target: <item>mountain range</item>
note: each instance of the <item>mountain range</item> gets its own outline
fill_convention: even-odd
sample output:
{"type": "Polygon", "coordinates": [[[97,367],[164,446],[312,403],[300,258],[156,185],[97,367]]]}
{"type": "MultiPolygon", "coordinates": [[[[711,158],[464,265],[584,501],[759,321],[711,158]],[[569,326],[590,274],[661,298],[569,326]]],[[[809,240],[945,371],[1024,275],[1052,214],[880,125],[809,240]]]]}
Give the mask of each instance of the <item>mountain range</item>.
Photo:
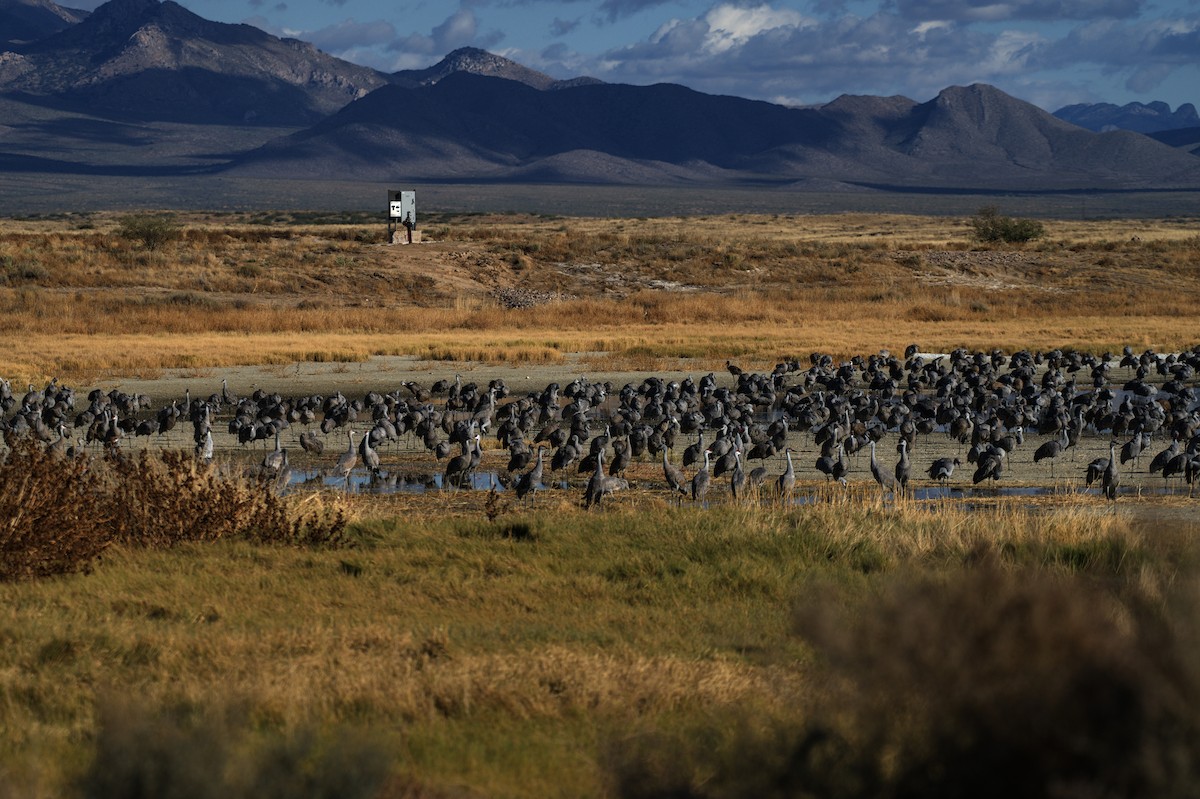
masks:
{"type": "Polygon", "coordinates": [[[47,0],[0,0],[0,145],[0,174],[6,171],[156,175],[210,172],[241,176],[474,182],[769,185],[789,188],[1022,191],[1200,189],[1200,164],[1182,132],[1171,145],[1128,130],[1094,132],[983,84],[949,87],[925,103],[902,97],[844,96],[819,107],[797,108],[734,97],[703,94],[678,85],[630,86],[583,77],[561,81],[480,49],[459,49],[429,69],[385,73],[337,59],[300,40],[275,37],[251,26],[209,22],[170,0],[112,0],[89,13],[62,8],[47,0]]]}
{"type": "Polygon", "coordinates": [[[1151,134],[1163,131],[1200,127],[1200,118],[1194,105],[1190,103],[1181,104],[1174,112],[1165,102],[1157,101],[1145,104],[1134,102],[1121,106],[1109,103],[1076,104],[1063,107],[1053,113],[1056,117],[1093,131],[1100,132],[1119,129],[1151,134]]]}

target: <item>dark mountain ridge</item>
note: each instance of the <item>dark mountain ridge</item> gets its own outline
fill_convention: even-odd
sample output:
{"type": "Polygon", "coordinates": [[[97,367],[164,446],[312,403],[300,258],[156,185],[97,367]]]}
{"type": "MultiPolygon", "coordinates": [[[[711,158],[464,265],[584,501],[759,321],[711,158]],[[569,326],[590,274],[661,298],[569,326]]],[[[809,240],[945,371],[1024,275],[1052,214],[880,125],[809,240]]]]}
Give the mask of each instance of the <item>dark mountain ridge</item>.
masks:
{"type": "MultiPolygon", "coordinates": [[[[943,190],[1035,191],[1200,188],[1200,159],[1129,131],[1095,134],[984,84],[948,88],[926,103],[902,97],[841,97],[821,107],[793,108],[743,98],[703,94],[678,85],[629,86],[582,78],[560,81],[484,50],[463,47],[428,69],[385,74],[333,58],[305,42],[275,37],[253,27],[209,22],[170,0],[112,0],[79,21],[0,54],[0,108],[5,109],[0,171],[46,170],[141,174],[224,170],[232,175],[347,179],[667,184],[731,184],[838,187],[873,186],[943,190]]],[[[1,0],[29,5],[50,0],[1,0]]]]}
{"type": "Polygon", "coordinates": [[[554,182],[625,182],[629,175],[655,174],[667,182],[720,179],[780,183],[811,179],[907,186],[1026,190],[1200,186],[1200,161],[1134,133],[1092,134],[987,85],[948,88],[926,104],[903,98],[841,98],[819,108],[796,109],[733,97],[707,95],[668,83],[645,87],[603,84],[544,91],[503,79],[460,73],[423,87],[385,86],[310,128],[269,143],[236,162],[233,171],[256,174],[304,168],[325,174],[404,175],[423,178],[537,179],[554,182]]]}

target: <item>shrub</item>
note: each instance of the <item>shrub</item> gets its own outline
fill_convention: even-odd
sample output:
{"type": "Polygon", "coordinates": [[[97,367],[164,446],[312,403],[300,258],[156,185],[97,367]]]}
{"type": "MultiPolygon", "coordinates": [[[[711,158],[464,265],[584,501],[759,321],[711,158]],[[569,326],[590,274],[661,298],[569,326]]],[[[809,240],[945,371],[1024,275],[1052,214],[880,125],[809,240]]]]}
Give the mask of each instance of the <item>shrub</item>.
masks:
{"type": "Polygon", "coordinates": [[[1042,237],[1045,232],[1044,225],[1039,221],[1028,219],[1019,219],[1001,215],[996,207],[988,206],[980,209],[969,221],[977,240],[983,242],[1023,243],[1042,237]]]}
{"type": "Polygon", "coordinates": [[[190,455],[181,451],[141,452],[133,456],[117,454],[98,461],[48,452],[40,442],[21,438],[0,465],[0,580],[11,581],[84,571],[112,543],[164,548],[186,541],[209,541],[234,537],[261,543],[334,548],[346,544],[347,515],[343,504],[312,497],[301,500],[277,495],[270,484],[221,473],[216,467],[198,465],[190,455]]]}
{"type": "Polygon", "coordinates": [[[273,492],[271,483],[226,475],[213,466],[200,466],[187,452],[166,450],[154,453],[144,449],[135,456],[118,455],[107,459],[111,476],[108,496],[113,506],[112,524],[120,541],[145,546],[164,547],[186,541],[207,541],[238,537],[256,542],[334,547],[344,543],[346,516],[343,507],[294,502],[273,492]]]}
{"type": "Polygon", "coordinates": [[[13,441],[13,447],[0,465],[0,581],[31,579],[83,570],[114,540],[110,509],[98,501],[99,479],[86,460],[48,454],[41,443],[27,439],[13,441]]]}
{"type": "Polygon", "coordinates": [[[252,724],[236,709],[219,706],[204,712],[185,705],[156,708],[128,699],[106,699],[97,703],[98,727],[93,744],[93,759],[76,783],[82,799],[153,797],[172,797],[179,799],[300,797],[353,799],[379,796],[391,770],[392,759],[381,740],[356,729],[319,730],[308,725],[287,733],[270,730],[256,735],[252,724]]]}
{"type": "Polygon", "coordinates": [[[127,240],[137,242],[149,250],[156,250],[168,243],[180,239],[183,230],[173,215],[167,214],[135,214],[124,217],[120,222],[117,232],[118,236],[127,240]]]}
{"type": "Polygon", "coordinates": [[[716,729],[618,751],[611,772],[618,795],[879,797],[1180,797],[1193,795],[1200,775],[1200,675],[1194,655],[1197,641],[1193,608],[1169,613],[1157,593],[1128,583],[1115,593],[1083,578],[1064,579],[1004,568],[993,559],[948,578],[900,578],[859,611],[848,612],[841,596],[816,595],[797,610],[798,630],[826,666],[826,680],[814,688],[812,707],[798,709],[795,718],[764,726],[749,717],[741,730],[727,718],[716,729]]]}

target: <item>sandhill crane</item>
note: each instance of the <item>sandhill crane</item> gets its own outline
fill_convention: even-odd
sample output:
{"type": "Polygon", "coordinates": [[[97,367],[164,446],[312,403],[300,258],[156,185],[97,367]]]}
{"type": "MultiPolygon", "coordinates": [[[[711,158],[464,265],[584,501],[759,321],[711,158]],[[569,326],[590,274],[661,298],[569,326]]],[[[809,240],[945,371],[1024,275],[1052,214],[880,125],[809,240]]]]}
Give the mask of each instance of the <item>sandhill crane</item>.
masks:
{"type": "Polygon", "coordinates": [[[981,452],[976,462],[977,466],[972,478],[972,482],[977,485],[985,480],[989,480],[995,483],[1003,476],[1003,468],[1007,453],[1000,447],[990,447],[981,452]]]}
{"type": "Polygon", "coordinates": [[[720,477],[733,469],[736,461],[740,458],[740,443],[735,442],[734,446],[729,449],[725,454],[716,459],[712,466],[712,477],[720,477]]]}
{"type": "Polygon", "coordinates": [[[605,476],[603,466],[603,457],[604,451],[602,447],[595,453],[595,467],[585,489],[584,500],[584,507],[589,508],[594,504],[598,504],[603,490],[603,483],[605,476]]]}
{"type": "Polygon", "coordinates": [[[1177,436],[1168,447],[1154,456],[1149,466],[1149,471],[1151,474],[1162,472],[1167,463],[1181,452],[1182,446],[1182,442],[1177,436]]]}
{"type": "Polygon", "coordinates": [[[576,435],[572,434],[567,442],[558,448],[552,456],[551,465],[552,470],[558,472],[564,472],[580,458],[581,452],[581,444],[579,439],[576,435]]]}
{"type": "Polygon", "coordinates": [[[201,462],[207,464],[212,462],[214,445],[211,430],[204,432],[204,437],[202,441],[196,445],[195,452],[196,456],[201,462]]]}
{"type": "Polygon", "coordinates": [[[462,487],[463,481],[478,462],[475,452],[479,445],[480,438],[478,434],[473,439],[462,442],[462,452],[448,461],[445,471],[443,484],[447,486],[452,485],[462,487]]]}
{"type": "Polygon", "coordinates": [[[876,445],[874,441],[870,441],[870,470],[875,481],[886,491],[895,489],[895,479],[894,475],[887,472],[880,466],[876,458],[876,445]]]}
{"type": "Polygon", "coordinates": [[[751,470],[747,476],[746,487],[748,491],[758,491],[764,484],[768,473],[767,466],[758,466],[751,470]]]}
{"type": "Polygon", "coordinates": [[[509,442],[508,446],[510,457],[505,470],[512,473],[520,472],[528,466],[533,459],[534,455],[532,448],[520,437],[515,437],[509,442]]]}
{"type": "Polygon", "coordinates": [[[699,462],[705,449],[703,434],[703,427],[697,432],[697,441],[685,448],[682,455],[681,463],[684,468],[690,467],[694,464],[699,462]]]}
{"type": "Polygon", "coordinates": [[[704,456],[704,465],[693,477],[691,483],[691,497],[694,502],[701,501],[709,490],[711,479],[709,468],[710,462],[710,453],[706,449],[703,454],[704,456]]]}
{"type": "Polygon", "coordinates": [[[1110,455],[1105,469],[1102,475],[1102,480],[1101,487],[1106,498],[1110,500],[1115,501],[1117,497],[1117,492],[1120,482],[1120,476],[1118,470],[1116,459],[1116,442],[1110,442],[1110,455]]]}
{"type": "Polygon", "coordinates": [[[1121,448],[1119,461],[1121,465],[1133,460],[1136,467],[1144,448],[1150,444],[1150,435],[1145,432],[1138,432],[1128,441],[1121,448]]]}
{"type": "Polygon", "coordinates": [[[261,464],[263,473],[272,477],[278,476],[282,470],[285,462],[285,453],[281,446],[281,434],[279,430],[275,431],[275,445],[274,449],[265,455],[261,464]]]}
{"type": "Polygon", "coordinates": [[[541,486],[543,471],[543,460],[544,446],[539,446],[537,450],[536,462],[530,470],[520,475],[515,486],[515,493],[518,500],[522,500],[529,495],[531,504],[536,493],[541,486]]]}
{"type": "Polygon", "coordinates": [[[740,498],[744,497],[744,488],[746,481],[746,475],[741,462],[741,452],[735,449],[735,464],[730,473],[730,489],[732,497],[736,500],[740,498]]]}
{"type": "Polygon", "coordinates": [[[839,443],[837,460],[832,465],[830,476],[834,481],[845,484],[845,476],[849,470],[845,460],[845,441],[839,443]]]}
{"type": "Polygon", "coordinates": [[[68,447],[67,438],[67,429],[65,425],[59,424],[57,428],[59,435],[58,439],[50,443],[47,447],[47,452],[52,454],[61,456],[65,454],[68,447]]]}
{"type": "Polygon", "coordinates": [[[1067,432],[1064,427],[1060,438],[1050,440],[1042,444],[1034,453],[1033,460],[1035,464],[1048,459],[1051,461],[1051,478],[1054,479],[1054,462],[1061,454],[1066,449],[1068,441],[1067,432]]]}
{"type": "Polygon", "coordinates": [[[324,448],[324,443],[313,431],[305,431],[300,433],[299,440],[302,449],[312,455],[322,455],[324,448]]]}
{"type": "Polygon", "coordinates": [[[603,497],[608,496],[618,490],[622,490],[628,487],[627,481],[622,478],[605,474],[603,462],[604,450],[600,449],[597,454],[597,465],[589,482],[584,496],[585,508],[600,504],[603,497]]]}
{"type": "Polygon", "coordinates": [[[1010,433],[996,438],[994,443],[1001,448],[1009,455],[1013,453],[1017,447],[1024,443],[1024,428],[1019,425],[1010,433]]]}
{"type": "Polygon", "coordinates": [[[681,470],[669,463],[667,448],[662,448],[662,461],[664,477],[668,486],[672,491],[684,495],[688,494],[687,482],[685,476],[681,470]]]}
{"type": "Polygon", "coordinates": [[[334,469],[334,474],[344,479],[347,490],[349,489],[350,482],[349,478],[351,473],[357,464],[357,455],[354,442],[354,431],[351,429],[347,429],[348,447],[346,451],[340,456],[334,469]]]}
{"type": "Polygon", "coordinates": [[[961,464],[961,460],[957,458],[942,457],[935,460],[929,468],[928,472],[929,478],[943,483],[952,477],[955,468],[961,464]]]}
{"type": "Polygon", "coordinates": [[[609,467],[609,473],[613,476],[623,477],[631,461],[629,441],[623,438],[613,439],[612,445],[613,451],[613,457],[609,467]]]}
{"type": "Polygon", "coordinates": [[[902,438],[899,443],[900,447],[900,457],[895,465],[894,470],[895,481],[901,491],[906,491],[911,474],[911,465],[907,450],[908,442],[902,438]]]}
{"type": "Polygon", "coordinates": [[[363,435],[359,445],[359,455],[363,464],[373,476],[379,475],[380,457],[377,451],[371,446],[369,433],[363,435]]]}
{"type": "Polygon", "coordinates": [[[796,479],[790,448],[785,448],[786,467],[784,472],[778,477],[776,482],[778,491],[781,496],[790,496],[795,487],[796,479]]]}
{"type": "MultiPolygon", "coordinates": [[[[831,480],[835,461],[832,454],[833,453],[820,455],[816,460],[814,465],[816,470],[826,476],[827,480],[831,480]]],[[[838,448],[839,454],[841,451],[841,445],[839,441],[838,448]]]]}

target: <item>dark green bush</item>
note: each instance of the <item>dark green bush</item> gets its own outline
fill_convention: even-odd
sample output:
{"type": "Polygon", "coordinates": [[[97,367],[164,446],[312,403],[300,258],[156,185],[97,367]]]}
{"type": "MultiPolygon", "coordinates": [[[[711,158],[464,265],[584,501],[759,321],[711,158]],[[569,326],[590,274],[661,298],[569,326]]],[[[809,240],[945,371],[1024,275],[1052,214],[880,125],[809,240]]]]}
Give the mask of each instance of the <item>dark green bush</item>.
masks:
{"type": "Polygon", "coordinates": [[[1040,238],[1045,234],[1044,224],[1036,220],[1015,218],[1001,215],[995,206],[988,206],[980,209],[969,221],[976,239],[981,242],[1023,243],[1040,238]]]}

